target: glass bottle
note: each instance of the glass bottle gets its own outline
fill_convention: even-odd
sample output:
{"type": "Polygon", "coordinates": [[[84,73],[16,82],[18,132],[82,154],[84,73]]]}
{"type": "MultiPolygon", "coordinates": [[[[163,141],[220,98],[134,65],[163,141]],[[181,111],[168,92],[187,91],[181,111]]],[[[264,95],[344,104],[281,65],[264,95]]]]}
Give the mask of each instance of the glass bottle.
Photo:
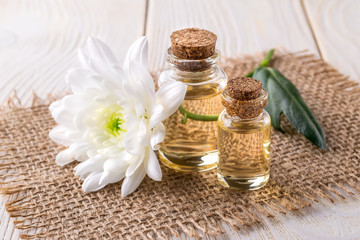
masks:
{"type": "Polygon", "coordinates": [[[227,87],[222,94],[222,103],[226,108],[220,115],[218,121],[218,149],[219,153],[218,168],[218,179],[223,186],[241,190],[254,190],[260,188],[266,184],[269,178],[270,168],[270,146],[271,122],[269,114],[263,109],[267,103],[268,98],[268,94],[262,87],[259,92],[260,96],[253,99],[244,99],[238,100],[231,96],[227,87]]]}
{"type": "MultiPolygon", "coordinates": [[[[166,129],[166,136],[159,149],[160,159],[166,166],[179,171],[192,172],[198,172],[212,169],[216,167],[216,163],[218,158],[216,142],[217,136],[217,125],[216,121],[199,121],[188,118],[185,124],[182,123],[183,115],[177,110],[171,117],[164,121],[166,129]]],[[[220,51],[216,49],[213,55],[204,59],[182,59],[175,56],[169,47],[167,54],[168,68],[162,72],[159,78],[159,85],[169,79],[180,81],[187,85],[187,90],[184,102],[181,104],[185,109],[193,113],[204,115],[218,115],[223,109],[221,102],[221,94],[226,85],[227,77],[224,71],[218,66],[220,58],[220,51]]]]}

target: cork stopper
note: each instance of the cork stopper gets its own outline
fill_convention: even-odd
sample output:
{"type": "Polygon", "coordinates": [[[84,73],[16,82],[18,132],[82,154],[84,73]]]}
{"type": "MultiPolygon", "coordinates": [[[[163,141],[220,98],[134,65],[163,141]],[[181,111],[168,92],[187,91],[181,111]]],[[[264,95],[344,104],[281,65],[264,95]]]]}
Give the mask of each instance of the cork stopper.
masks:
{"type": "Polygon", "coordinates": [[[259,81],[255,79],[246,77],[240,77],[229,80],[227,85],[228,87],[228,92],[229,96],[235,99],[240,100],[251,100],[257,98],[261,95],[262,87],[262,83],[259,81]]]}
{"type": "Polygon", "coordinates": [[[177,57],[181,59],[198,60],[207,58],[213,55],[215,51],[215,47],[217,38],[217,36],[211,32],[203,29],[193,28],[187,28],[185,29],[179,30],[172,33],[170,37],[171,41],[171,45],[172,53],[177,57]]]}
{"type": "Polygon", "coordinates": [[[237,116],[243,119],[249,119],[257,117],[261,114],[263,109],[266,105],[268,101],[268,94],[262,87],[262,83],[256,79],[244,77],[238,77],[228,81],[227,88],[223,91],[222,98],[222,104],[226,107],[227,113],[233,116],[237,116]]]}

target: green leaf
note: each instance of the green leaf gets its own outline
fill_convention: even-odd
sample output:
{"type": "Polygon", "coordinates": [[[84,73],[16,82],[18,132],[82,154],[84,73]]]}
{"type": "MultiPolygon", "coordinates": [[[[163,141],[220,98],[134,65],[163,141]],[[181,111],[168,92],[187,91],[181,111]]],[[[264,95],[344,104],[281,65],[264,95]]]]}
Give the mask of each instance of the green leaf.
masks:
{"type": "Polygon", "coordinates": [[[286,116],[295,129],[316,145],[325,150],[326,148],[325,133],[313,114],[304,101],[296,87],[285,77],[280,72],[273,68],[267,67],[258,67],[252,77],[262,82],[264,88],[269,94],[269,100],[268,104],[265,108],[271,116],[271,125],[277,130],[281,130],[280,123],[280,117],[282,113],[286,116]]]}

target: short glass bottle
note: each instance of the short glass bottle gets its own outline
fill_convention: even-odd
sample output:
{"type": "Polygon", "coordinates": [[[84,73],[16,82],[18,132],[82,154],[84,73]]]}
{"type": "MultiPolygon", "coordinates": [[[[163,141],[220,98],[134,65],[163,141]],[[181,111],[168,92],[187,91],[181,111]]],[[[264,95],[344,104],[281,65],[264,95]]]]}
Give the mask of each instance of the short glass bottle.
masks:
{"type": "Polygon", "coordinates": [[[226,108],[220,115],[218,121],[218,149],[219,153],[218,168],[218,179],[223,186],[230,188],[241,190],[255,190],[260,188],[266,184],[269,179],[270,171],[270,148],[271,122],[269,114],[263,109],[267,103],[268,97],[268,93],[263,89],[261,89],[261,95],[257,98],[250,100],[238,100],[229,96],[227,88],[222,92],[222,103],[226,108]]]}
{"type": "MultiPolygon", "coordinates": [[[[218,158],[216,142],[217,136],[217,125],[216,121],[198,121],[190,119],[184,124],[182,123],[183,115],[178,111],[163,122],[166,128],[166,136],[160,147],[159,152],[161,161],[167,166],[178,171],[189,172],[197,172],[209,170],[215,168],[218,158]]],[[[224,71],[218,65],[221,56],[220,51],[216,49],[213,55],[207,58],[198,60],[182,59],[175,56],[169,47],[167,57],[169,67],[160,74],[159,79],[159,86],[170,79],[182,82],[187,85],[187,90],[185,98],[182,105],[185,109],[193,113],[204,115],[215,115],[222,111],[223,107],[221,103],[221,94],[227,83],[227,77],[224,71]]]]}

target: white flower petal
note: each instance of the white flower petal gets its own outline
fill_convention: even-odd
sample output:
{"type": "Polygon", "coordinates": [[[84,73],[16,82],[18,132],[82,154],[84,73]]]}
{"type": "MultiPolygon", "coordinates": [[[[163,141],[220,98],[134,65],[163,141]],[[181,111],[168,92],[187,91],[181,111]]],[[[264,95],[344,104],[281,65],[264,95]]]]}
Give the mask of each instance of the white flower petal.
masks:
{"type": "Polygon", "coordinates": [[[133,161],[128,167],[126,172],[126,176],[130,176],[134,174],[138,168],[142,165],[144,158],[145,157],[135,157],[134,156],[133,161]]]}
{"type": "Polygon", "coordinates": [[[88,99],[78,95],[71,94],[66,96],[62,99],[63,104],[65,108],[72,109],[72,111],[76,111],[81,110],[85,108],[89,107],[89,103],[88,99]]]}
{"type": "Polygon", "coordinates": [[[103,171],[103,165],[105,161],[104,157],[97,155],[95,155],[95,156],[77,165],[74,169],[76,171],[75,175],[78,176],[80,176],[81,179],[83,179],[89,174],[92,172],[98,172],[103,171]]]}
{"type": "Polygon", "coordinates": [[[98,145],[102,145],[102,143],[104,143],[108,138],[108,136],[104,135],[99,135],[93,138],[93,142],[98,145]]]}
{"type": "Polygon", "coordinates": [[[86,89],[91,88],[101,88],[100,86],[100,82],[95,78],[94,73],[86,69],[71,69],[73,70],[69,70],[65,77],[66,81],[70,86],[73,93],[81,93],[85,91],[86,89]]]}
{"type": "Polygon", "coordinates": [[[101,176],[99,184],[101,185],[104,184],[114,183],[119,181],[125,177],[125,173],[127,168],[129,164],[121,159],[117,159],[113,158],[115,159],[109,159],[105,161],[104,166],[104,171],[102,176],[101,176]]]}
{"type": "Polygon", "coordinates": [[[152,132],[151,138],[150,140],[152,149],[154,150],[158,150],[160,147],[159,143],[160,143],[164,140],[165,134],[166,132],[165,127],[161,122],[152,132]]]}
{"type": "Polygon", "coordinates": [[[141,166],[131,176],[127,176],[125,179],[122,184],[121,193],[122,197],[124,197],[133,192],[136,190],[144,178],[146,174],[146,173],[145,169],[141,166]]]}
{"type": "Polygon", "coordinates": [[[120,74],[119,76],[119,71],[120,67],[118,66],[118,62],[112,50],[104,43],[98,39],[93,38],[89,38],[87,44],[87,48],[89,55],[87,56],[81,51],[79,51],[79,58],[85,68],[93,71],[103,79],[103,83],[107,85],[111,81],[115,83],[119,83],[119,81],[122,81],[120,74]]]}
{"type": "Polygon", "coordinates": [[[127,152],[134,155],[141,156],[144,154],[144,148],[140,143],[141,139],[139,139],[138,130],[139,129],[133,128],[131,129],[130,129],[126,132],[124,140],[124,146],[127,152]]]}
{"type": "Polygon", "coordinates": [[[74,114],[71,110],[67,108],[62,104],[61,106],[52,109],[54,110],[50,111],[54,119],[58,124],[62,125],[67,128],[72,129],[74,128],[74,114]]]}
{"type": "Polygon", "coordinates": [[[90,37],[87,42],[87,44],[91,58],[97,58],[105,62],[110,65],[118,65],[118,61],[114,53],[111,49],[110,47],[100,40],[92,37],[90,37]]]}
{"type": "Polygon", "coordinates": [[[183,101],[186,93],[187,86],[184,84],[180,82],[174,81],[170,81],[160,87],[156,93],[156,101],[163,106],[164,110],[162,114],[162,120],[163,120],[172,115],[176,111],[183,101]]]}
{"type": "Polygon", "coordinates": [[[164,71],[159,75],[158,80],[158,86],[160,87],[167,83],[168,81],[172,81],[172,80],[169,76],[169,71],[164,71]]]}
{"type": "Polygon", "coordinates": [[[156,181],[161,181],[162,177],[162,174],[158,159],[154,151],[150,150],[149,153],[149,155],[147,161],[145,161],[145,166],[147,174],[149,177],[156,181]]]}
{"type": "Polygon", "coordinates": [[[110,174],[106,172],[102,172],[102,174],[99,180],[99,185],[106,185],[110,183],[114,183],[110,181],[111,176],[110,174]]]}
{"type": "Polygon", "coordinates": [[[69,139],[67,135],[67,131],[68,131],[64,126],[58,125],[60,126],[57,126],[50,131],[49,134],[50,139],[55,142],[64,146],[68,146],[72,144],[74,141],[74,139],[69,139]]]}
{"type": "Polygon", "coordinates": [[[138,128],[139,125],[142,119],[143,118],[139,118],[134,112],[128,111],[126,113],[125,111],[125,116],[127,128],[130,130],[132,130],[138,128]]]}
{"type": "Polygon", "coordinates": [[[140,145],[138,143],[137,139],[132,136],[129,134],[127,134],[124,141],[124,146],[126,150],[127,151],[132,154],[140,156],[142,153],[143,152],[140,145]]]}
{"type": "Polygon", "coordinates": [[[75,160],[74,155],[76,154],[72,151],[73,150],[69,148],[57,154],[56,158],[56,162],[59,166],[63,166],[68,164],[74,161],[75,160]]]}
{"type": "Polygon", "coordinates": [[[60,100],[56,100],[58,101],[54,101],[54,102],[50,104],[49,109],[50,112],[54,111],[54,109],[58,108],[62,105],[62,101],[60,100]]]}
{"type": "Polygon", "coordinates": [[[149,122],[149,128],[152,129],[158,125],[159,124],[165,119],[167,114],[165,111],[164,107],[160,104],[155,104],[151,109],[150,111],[151,115],[149,122]]]}
{"type": "Polygon", "coordinates": [[[143,96],[146,97],[150,97],[152,98],[147,100],[152,100],[154,99],[155,87],[154,81],[152,77],[147,68],[145,68],[138,62],[134,61],[130,61],[129,65],[129,69],[128,72],[132,80],[137,82],[138,83],[136,86],[142,89],[143,89],[144,93],[145,93],[151,96],[143,96]]]}
{"type": "Polygon", "coordinates": [[[125,176],[124,172],[122,175],[111,175],[110,173],[104,172],[103,172],[101,176],[99,181],[99,185],[105,185],[117,182],[124,178],[125,176]]]}
{"type": "Polygon", "coordinates": [[[85,120],[87,116],[87,113],[91,110],[87,109],[85,109],[81,111],[76,114],[75,115],[73,121],[74,125],[77,130],[82,132],[83,131],[87,128],[86,127],[84,123],[85,120]]]}
{"type": "Polygon", "coordinates": [[[132,86],[136,83],[131,83],[127,81],[127,82],[124,83],[124,89],[126,93],[126,96],[128,100],[127,102],[124,106],[125,108],[128,112],[135,111],[137,117],[143,115],[145,111],[144,101],[137,101],[137,99],[142,99],[142,92],[138,87],[134,86],[132,86]]]}
{"type": "Polygon", "coordinates": [[[117,174],[124,174],[129,165],[128,161],[127,160],[129,159],[124,160],[120,158],[113,158],[105,161],[104,166],[104,172],[113,173],[116,175],[117,174]]]}
{"type": "Polygon", "coordinates": [[[78,50],[78,57],[81,64],[84,68],[91,69],[90,60],[86,54],[85,54],[83,50],[79,49],[78,50]]]}
{"type": "Polygon", "coordinates": [[[97,150],[94,148],[93,148],[87,151],[88,158],[89,157],[90,158],[94,158],[97,154],[97,150]]]}
{"type": "Polygon", "coordinates": [[[147,69],[148,65],[148,41],[145,35],[136,40],[130,47],[126,55],[123,66],[124,69],[127,70],[129,66],[130,61],[135,61],[139,63],[146,69],[147,69]]]}
{"type": "Polygon", "coordinates": [[[129,64],[128,79],[124,82],[124,86],[125,90],[130,98],[134,101],[135,110],[138,116],[145,114],[145,109],[152,105],[151,104],[155,103],[155,97],[154,95],[155,91],[155,87],[154,82],[151,76],[147,70],[142,67],[139,63],[132,61],[129,64]]]}
{"type": "Polygon", "coordinates": [[[145,107],[143,103],[139,101],[140,102],[137,102],[134,104],[136,115],[139,117],[143,115],[144,115],[145,111],[145,107]]]}
{"type": "Polygon", "coordinates": [[[92,147],[88,144],[86,143],[82,143],[74,142],[76,143],[72,143],[69,148],[59,153],[56,157],[56,163],[61,166],[65,165],[74,161],[74,160],[78,160],[79,161],[88,159],[87,155],[87,151],[92,147]]]}
{"type": "Polygon", "coordinates": [[[101,185],[99,184],[101,176],[102,176],[102,172],[95,172],[87,176],[87,177],[84,182],[82,186],[83,191],[87,193],[97,191],[107,185],[105,184],[101,185]]]}
{"type": "Polygon", "coordinates": [[[119,73],[113,66],[109,66],[105,63],[102,61],[97,60],[99,59],[90,59],[91,67],[98,75],[102,77],[102,82],[103,84],[109,81],[116,82],[121,80],[118,75],[119,73]]]}
{"type": "MultiPolygon", "coordinates": [[[[100,96],[94,96],[92,100],[97,103],[104,105],[111,105],[115,103],[117,103],[118,99],[119,99],[119,95],[118,94],[108,93],[106,95],[100,96]]],[[[118,93],[121,94],[123,93],[118,93]]]]}
{"type": "Polygon", "coordinates": [[[80,143],[76,143],[72,144],[75,145],[74,148],[75,155],[74,156],[77,161],[82,162],[90,158],[88,157],[87,152],[87,151],[91,149],[93,146],[85,142],[81,142],[80,143]]]}
{"type": "Polygon", "coordinates": [[[148,147],[150,144],[151,131],[148,128],[148,121],[143,117],[139,125],[139,128],[137,133],[137,137],[139,141],[139,144],[143,147],[148,147]]]}

